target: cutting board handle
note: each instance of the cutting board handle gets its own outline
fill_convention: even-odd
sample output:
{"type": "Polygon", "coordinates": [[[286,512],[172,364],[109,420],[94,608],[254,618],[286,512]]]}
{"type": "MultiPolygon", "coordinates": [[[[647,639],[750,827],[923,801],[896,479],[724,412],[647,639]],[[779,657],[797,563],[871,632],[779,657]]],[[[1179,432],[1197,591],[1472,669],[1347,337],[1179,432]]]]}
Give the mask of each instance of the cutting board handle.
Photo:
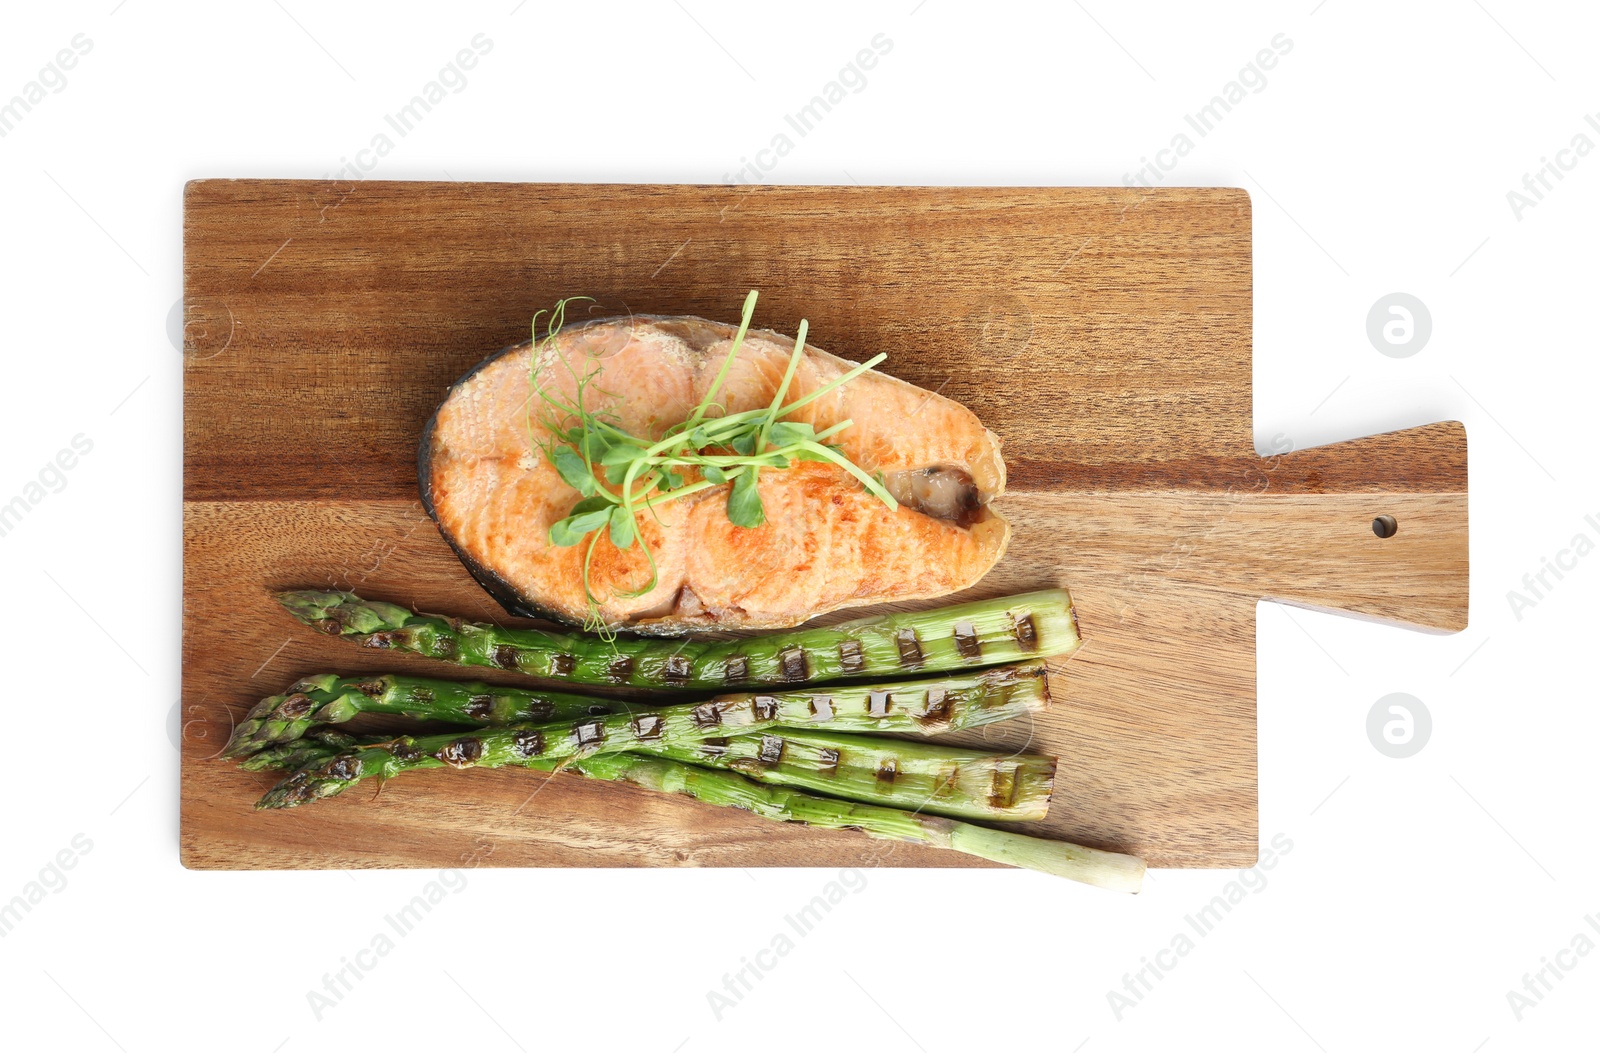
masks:
{"type": "Polygon", "coordinates": [[[1467,442],[1462,423],[1448,421],[1266,458],[1262,462],[1261,500],[1244,502],[1258,554],[1267,561],[1261,580],[1278,583],[1265,598],[1307,608],[1334,611],[1443,632],[1462,631],[1468,620],[1468,557],[1467,442]]]}

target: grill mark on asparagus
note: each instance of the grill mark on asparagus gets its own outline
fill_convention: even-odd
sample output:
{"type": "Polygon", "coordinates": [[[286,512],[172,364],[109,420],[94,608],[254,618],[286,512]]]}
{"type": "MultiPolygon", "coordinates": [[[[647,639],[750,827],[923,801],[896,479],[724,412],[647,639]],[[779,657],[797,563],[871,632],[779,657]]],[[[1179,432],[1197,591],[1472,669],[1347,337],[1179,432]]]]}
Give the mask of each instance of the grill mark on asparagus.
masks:
{"type": "Polygon", "coordinates": [[[309,715],[316,705],[308,695],[297,693],[288,696],[277,708],[280,715],[288,719],[295,720],[301,719],[309,715]]]}
{"type": "Polygon", "coordinates": [[[359,759],[355,754],[343,754],[328,762],[322,770],[322,774],[329,778],[344,781],[352,780],[359,775],[361,766],[359,759]]]}
{"type": "Polygon", "coordinates": [[[916,718],[924,725],[947,723],[952,719],[953,703],[948,693],[943,688],[933,688],[928,691],[926,710],[916,718]]]}
{"type": "Polygon", "coordinates": [[[584,748],[602,743],[605,739],[605,728],[603,720],[595,720],[576,724],[573,729],[574,738],[578,748],[584,748]]]}
{"type": "Polygon", "coordinates": [[[304,801],[310,796],[309,773],[303,771],[299,771],[290,776],[284,786],[284,800],[291,805],[304,801]]]}
{"type": "Polygon", "coordinates": [[[470,767],[483,757],[484,745],[481,739],[469,736],[457,739],[441,747],[435,755],[438,760],[453,768],[461,769],[470,767]]]}
{"type": "Polygon", "coordinates": [[[484,720],[492,715],[494,703],[494,696],[487,694],[478,694],[469,697],[465,710],[466,715],[474,719],[484,720]]]}
{"type": "Polygon", "coordinates": [[[722,756],[727,752],[729,740],[723,737],[705,739],[700,744],[701,751],[709,756],[722,756]]]}
{"type": "Polygon", "coordinates": [[[728,683],[736,683],[746,681],[749,677],[749,661],[747,656],[737,655],[727,660],[724,667],[724,681],[728,683]]]}
{"type": "Polygon", "coordinates": [[[838,647],[841,667],[842,671],[847,674],[861,674],[865,668],[865,663],[860,641],[853,639],[841,640],[838,647]]]}
{"type": "Polygon", "coordinates": [[[1037,629],[1033,615],[1030,613],[1019,619],[1012,615],[1012,634],[1021,649],[1027,651],[1033,651],[1038,649],[1037,629]]]}
{"type": "Polygon", "coordinates": [[[1018,769],[1014,767],[997,766],[993,774],[990,797],[990,803],[997,808],[1010,808],[1014,806],[1017,792],[1017,775],[1018,769]]]}
{"type": "Polygon", "coordinates": [[[529,729],[520,729],[513,735],[513,747],[518,756],[528,758],[540,755],[545,751],[545,739],[541,732],[529,729]]]}
{"type": "Polygon", "coordinates": [[[547,722],[554,718],[554,705],[548,700],[536,699],[529,702],[528,709],[528,720],[536,722],[547,722]]]}
{"type": "Polygon", "coordinates": [[[818,768],[823,774],[836,775],[841,758],[839,751],[829,748],[818,749],[818,768]]]}
{"type": "Polygon", "coordinates": [[[577,665],[577,660],[574,655],[566,653],[559,653],[551,656],[551,675],[564,677],[572,675],[577,665]]]}
{"type": "Polygon", "coordinates": [[[875,773],[878,780],[885,783],[893,783],[898,775],[898,767],[896,758],[889,757],[881,760],[875,773]]]}
{"type": "Polygon", "coordinates": [[[389,746],[388,751],[396,760],[402,763],[411,764],[421,760],[425,754],[408,739],[395,742],[389,746]]]}
{"type": "Polygon", "coordinates": [[[691,712],[691,716],[698,728],[708,728],[717,726],[722,723],[722,716],[720,707],[712,701],[696,706],[691,712]]]}
{"type": "Polygon", "coordinates": [[[778,656],[780,667],[780,679],[786,682],[793,683],[802,682],[809,678],[808,660],[804,649],[797,646],[787,648],[781,651],[778,656]]]}
{"type": "Polygon", "coordinates": [[[661,738],[664,730],[664,720],[657,714],[644,714],[634,718],[632,723],[634,735],[641,741],[653,741],[661,738]]]}
{"type": "Polygon", "coordinates": [[[814,720],[820,722],[831,721],[834,716],[833,702],[831,697],[818,695],[810,697],[809,706],[814,720]]]}
{"type": "Polygon", "coordinates": [[[505,669],[519,669],[518,656],[518,650],[514,646],[502,644],[495,647],[490,656],[494,666],[505,669]]]}
{"type": "Polygon", "coordinates": [[[969,660],[980,659],[982,650],[981,642],[972,623],[966,621],[956,622],[953,628],[953,638],[958,653],[963,658],[969,660]]]}
{"type": "Polygon", "coordinates": [[[879,691],[875,690],[869,692],[868,707],[868,712],[871,717],[887,717],[891,703],[891,694],[887,691],[879,691]]]}
{"type": "Polygon", "coordinates": [[[759,695],[752,699],[752,711],[756,720],[765,722],[775,720],[779,709],[779,703],[777,699],[771,696],[759,695]]]}
{"type": "Polygon", "coordinates": [[[377,698],[386,690],[387,684],[381,679],[374,679],[357,683],[354,688],[369,697],[377,698]]]}
{"type": "Polygon", "coordinates": [[[901,664],[906,667],[915,668],[923,665],[924,659],[917,633],[914,628],[907,627],[896,630],[895,637],[901,664]]]}
{"type": "Polygon", "coordinates": [[[764,735],[761,740],[758,758],[763,764],[774,765],[782,760],[786,740],[778,736],[764,735]]]}
{"type": "Polygon", "coordinates": [[[606,677],[615,682],[625,682],[632,676],[634,667],[634,658],[620,655],[613,658],[608,665],[605,672],[606,677]]]}
{"type": "Polygon", "coordinates": [[[668,682],[681,683],[688,680],[692,671],[691,663],[688,658],[680,654],[673,654],[666,659],[664,667],[664,677],[668,682]]]}

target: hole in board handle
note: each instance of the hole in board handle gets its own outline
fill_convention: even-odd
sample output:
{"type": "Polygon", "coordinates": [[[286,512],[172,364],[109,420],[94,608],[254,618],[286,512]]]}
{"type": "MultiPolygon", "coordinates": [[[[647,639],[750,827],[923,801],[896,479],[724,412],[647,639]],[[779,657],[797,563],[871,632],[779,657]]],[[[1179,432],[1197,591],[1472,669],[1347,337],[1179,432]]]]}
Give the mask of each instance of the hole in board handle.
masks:
{"type": "Polygon", "coordinates": [[[1381,515],[1373,519],[1372,524],[1373,533],[1380,539],[1387,539],[1392,537],[1398,532],[1398,524],[1395,518],[1389,515],[1381,515]]]}

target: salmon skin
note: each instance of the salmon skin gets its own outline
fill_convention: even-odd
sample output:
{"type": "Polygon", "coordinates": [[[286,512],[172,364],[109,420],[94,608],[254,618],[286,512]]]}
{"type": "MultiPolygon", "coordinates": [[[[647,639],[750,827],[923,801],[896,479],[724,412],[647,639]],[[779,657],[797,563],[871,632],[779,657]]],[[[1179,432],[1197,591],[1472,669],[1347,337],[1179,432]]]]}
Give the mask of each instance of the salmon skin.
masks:
{"type": "MultiPolygon", "coordinates": [[[[655,440],[694,412],[726,360],[738,327],[697,318],[634,315],[569,324],[546,340],[507,347],[458,380],[425,428],[418,455],[423,504],[468,570],[512,614],[661,635],[725,629],[785,628],[840,608],[941,596],[972,586],[1003,556],[1011,528],[989,505],[1006,487],[999,439],[957,402],[873,370],[856,377],[784,418],[822,429],[846,419],[854,422],[831,440],[847,458],[880,479],[901,504],[893,511],[836,464],[806,461],[760,471],[757,487],[768,521],[756,528],[736,527],[726,516],[727,483],[639,512],[634,523],[656,558],[657,582],[643,595],[627,595],[650,582],[650,563],[638,545],[618,550],[605,535],[595,545],[587,577],[598,611],[585,595],[583,564],[589,545],[553,546],[547,532],[580,499],[542,452],[553,437],[548,425],[567,428],[576,421],[543,421],[534,386],[575,402],[578,375],[594,374],[584,391],[584,407],[642,439],[655,440]]],[[[752,329],[741,344],[717,400],[725,414],[764,408],[772,402],[794,348],[794,338],[752,329]]],[[[807,343],[785,399],[787,405],[826,385],[855,365],[807,343]]]]}

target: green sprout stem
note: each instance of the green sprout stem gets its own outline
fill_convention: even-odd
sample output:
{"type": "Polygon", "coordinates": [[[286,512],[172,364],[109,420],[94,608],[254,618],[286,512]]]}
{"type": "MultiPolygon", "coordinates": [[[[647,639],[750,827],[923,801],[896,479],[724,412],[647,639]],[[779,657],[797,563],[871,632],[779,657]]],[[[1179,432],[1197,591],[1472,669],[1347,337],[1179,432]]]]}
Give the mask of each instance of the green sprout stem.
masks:
{"type": "Polygon", "coordinates": [[[705,397],[691,414],[687,422],[690,431],[706,418],[706,411],[712,405],[728,375],[735,357],[748,331],[758,297],[758,290],[751,290],[747,295],[741,311],[741,321],[729,352],[705,397]]]}

